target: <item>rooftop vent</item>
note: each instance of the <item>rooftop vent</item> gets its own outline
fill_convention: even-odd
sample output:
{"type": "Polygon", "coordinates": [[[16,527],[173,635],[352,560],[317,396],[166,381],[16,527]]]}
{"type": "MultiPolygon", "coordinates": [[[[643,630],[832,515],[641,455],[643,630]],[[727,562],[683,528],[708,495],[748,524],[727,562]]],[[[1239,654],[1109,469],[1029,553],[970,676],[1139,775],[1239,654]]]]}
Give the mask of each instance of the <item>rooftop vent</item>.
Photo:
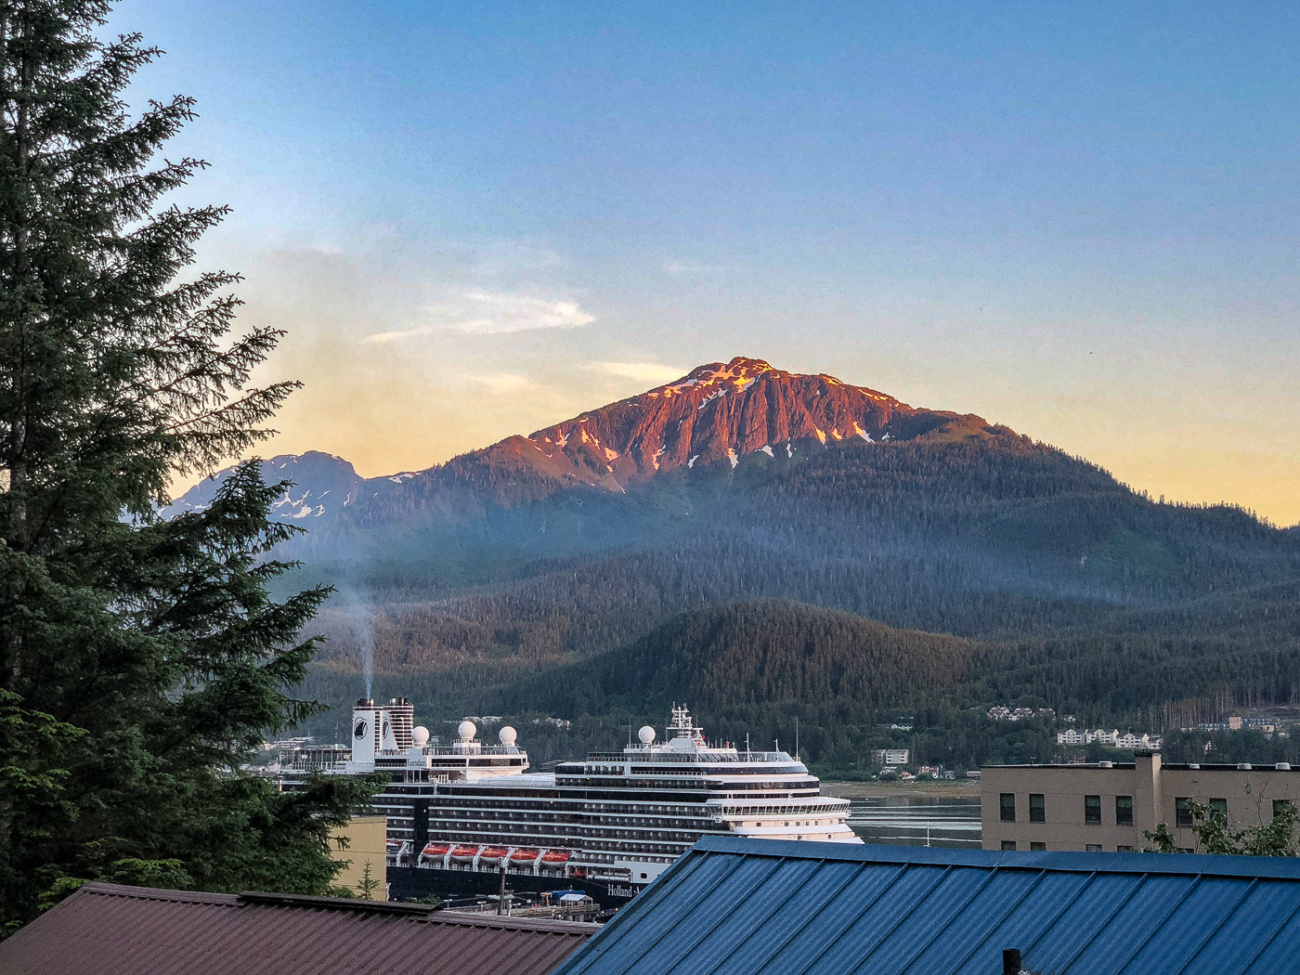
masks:
{"type": "Polygon", "coordinates": [[[1113,761],[1100,761],[1097,763],[1099,768],[1113,768],[1113,761]]]}
{"type": "Polygon", "coordinates": [[[1287,762],[1279,762],[1275,764],[1275,769],[1280,770],[1285,770],[1287,771],[1291,770],[1291,765],[1287,762]]]}
{"type": "Polygon", "coordinates": [[[1249,763],[1243,763],[1238,763],[1236,767],[1240,770],[1251,770],[1253,766],[1249,763]]]}
{"type": "Polygon", "coordinates": [[[1191,769],[1200,769],[1200,763],[1189,763],[1188,768],[1191,769]]]}
{"type": "Polygon", "coordinates": [[[1003,949],[1003,975],[1020,975],[1022,968],[1022,957],[1021,950],[1016,948],[1003,949]]]}

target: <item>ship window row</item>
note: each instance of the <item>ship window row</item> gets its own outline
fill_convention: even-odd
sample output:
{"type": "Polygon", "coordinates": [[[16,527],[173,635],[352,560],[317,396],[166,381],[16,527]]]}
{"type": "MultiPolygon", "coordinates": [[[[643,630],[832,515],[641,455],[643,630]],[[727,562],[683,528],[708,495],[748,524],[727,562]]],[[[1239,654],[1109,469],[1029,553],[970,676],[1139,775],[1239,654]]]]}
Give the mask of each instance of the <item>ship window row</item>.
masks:
{"type": "MultiPolygon", "coordinates": [[[[604,808],[561,814],[522,809],[506,812],[471,810],[451,812],[439,810],[431,811],[431,817],[443,821],[450,819],[509,822],[530,821],[540,823],[567,822],[585,822],[673,827],[707,818],[710,810],[704,809],[697,810],[691,815],[684,814],[678,817],[658,816],[645,816],[642,810],[623,808],[604,808]]],[[[379,811],[389,811],[390,818],[411,818],[410,807],[400,807],[377,805],[379,811]]],[[[814,811],[815,807],[789,807],[808,812],[814,811]]],[[[747,814],[758,814],[759,810],[741,811],[747,814]]]]}
{"type": "MultiPolygon", "coordinates": [[[[452,816],[439,812],[434,813],[429,820],[448,821],[462,820],[470,821],[513,823],[529,822],[536,823],[575,822],[614,825],[676,827],[686,824],[698,822],[709,817],[701,815],[677,818],[649,817],[627,810],[616,810],[563,816],[520,810],[515,815],[487,812],[483,812],[452,816]]],[[[812,814],[818,810],[792,807],[779,812],[771,810],[774,814],[789,814],[796,809],[799,813],[812,814]]],[[[739,815],[760,815],[764,810],[741,810],[726,810],[739,815]]],[[[411,818],[408,814],[399,818],[411,818]]]]}
{"type": "MultiPolygon", "coordinates": [[[[725,764],[738,763],[790,763],[790,757],[786,752],[738,751],[724,755],[715,755],[695,753],[674,754],[668,753],[650,756],[649,759],[658,764],[669,763],[694,764],[699,763],[725,764]]],[[[593,752],[590,757],[595,760],[626,762],[629,758],[625,753],[617,752],[605,753],[593,752]]],[[[638,755],[631,759],[639,765],[647,757],[638,755]]],[[[592,763],[572,763],[568,768],[579,768],[592,763]]]]}
{"type": "Polygon", "coordinates": [[[677,790],[686,789],[698,791],[702,788],[742,788],[768,791],[801,788],[814,788],[815,784],[811,780],[783,781],[758,780],[742,784],[719,780],[715,777],[701,776],[705,781],[684,778],[678,779],[663,777],[645,778],[619,775],[603,777],[586,776],[570,778],[556,784],[561,788],[586,787],[609,788],[631,788],[661,790],[677,790]]]}
{"type": "Polygon", "coordinates": [[[722,814],[729,816],[738,816],[744,818],[758,816],[819,815],[843,814],[844,807],[837,804],[812,804],[806,805],[797,805],[761,806],[731,806],[723,807],[722,814]]]}
{"type": "MultiPolygon", "coordinates": [[[[529,842],[529,848],[548,848],[565,849],[580,845],[585,855],[589,851],[608,851],[623,856],[630,854],[649,854],[673,856],[679,855],[691,846],[691,841],[673,842],[658,842],[637,841],[628,838],[588,840],[577,841],[569,837],[558,837],[552,842],[529,842]]],[[[439,835],[437,839],[449,843],[486,846],[519,847],[520,845],[495,835],[466,831],[439,835]]]]}
{"type": "MultiPolygon", "coordinates": [[[[688,794],[659,793],[654,789],[574,789],[573,793],[557,798],[554,793],[541,797],[543,801],[535,804],[550,809],[566,810],[581,809],[581,803],[602,800],[617,802],[632,802],[639,806],[644,806],[650,803],[675,803],[688,802],[698,806],[715,797],[700,789],[694,789],[688,794]]],[[[480,793],[461,792],[452,794],[443,793],[438,798],[438,805],[483,809],[527,809],[535,803],[517,801],[491,802],[480,793]]],[[[397,798],[391,792],[387,798],[397,798]]]]}
{"type": "Polygon", "coordinates": [[[632,788],[665,790],[687,789],[696,791],[700,789],[699,781],[677,780],[660,777],[649,779],[625,777],[598,777],[586,776],[567,780],[562,783],[563,786],[573,787],[632,788]]]}
{"type": "MultiPolygon", "coordinates": [[[[495,800],[476,797],[452,796],[443,796],[439,798],[439,805],[488,809],[517,810],[523,808],[541,807],[560,810],[585,809],[591,808],[590,803],[583,800],[595,797],[566,797],[560,801],[552,797],[541,803],[520,802],[515,799],[495,800]]],[[[695,807],[691,805],[680,805],[681,797],[673,796],[676,803],[655,802],[652,798],[648,799],[643,792],[636,798],[631,798],[625,793],[611,793],[610,798],[615,801],[629,803],[658,812],[689,812],[695,807]]],[[[409,801],[405,796],[386,794],[378,798],[393,801],[409,801]]]]}
{"type": "MultiPolygon", "coordinates": [[[[474,800],[451,800],[439,803],[440,809],[454,810],[469,815],[511,819],[523,816],[540,820],[570,819],[575,815],[592,814],[645,816],[651,814],[697,819],[711,811],[703,803],[688,805],[678,805],[648,802],[620,797],[606,802],[585,802],[547,803],[536,805],[509,802],[491,803],[474,800]]],[[[374,800],[375,807],[380,810],[393,810],[393,814],[409,816],[413,807],[408,797],[384,794],[374,800]]],[[[781,809],[792,808],[782,805],[781,809]]]]}
{"type": "Polygon", "coordinates": [[[630,768],[617,767],[606,769],[588,769],[565,771],[556,770],[556,784],[560,787],[569,786],[596,778],[653,778],[665,781],[681,780],[694,781],[704,778],[723,776],[766,778],[781,776],[809,776],[807,769],[799,767],[773,768],[736,768],[725,766],[705,766],[688,769],[656,769],[637,766],[630,768]]]}
{"type": "Polygon", "coordinates": [[[597,829],[578,827],[560,830],[532,829],[486,829],[481,824],[465,823],[431,824],[428,832],[432,835],[447,835],[471,832],[499,839],[515,838],[520,842],[526,842],[530,845],[545,845],[546,837],[618,836],[652,838],[688,843],[701,834],[702,829],[676,831],[628,830],[597,829]]]}

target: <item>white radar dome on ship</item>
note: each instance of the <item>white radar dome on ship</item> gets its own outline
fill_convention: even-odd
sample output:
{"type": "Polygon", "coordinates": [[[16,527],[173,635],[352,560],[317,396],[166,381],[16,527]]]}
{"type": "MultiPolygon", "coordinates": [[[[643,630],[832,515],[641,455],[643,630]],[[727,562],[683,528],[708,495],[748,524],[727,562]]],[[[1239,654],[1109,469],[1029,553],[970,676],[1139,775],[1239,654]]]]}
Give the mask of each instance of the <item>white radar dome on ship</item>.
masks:
{"type": "Polygon", "coordinates": [[[498,735],[500,743],[505,746],[510,746],[515,744],[517,739],[517,732],[513,727],[505,726],[500,729],[498,735]]]}
{"type": "Polygon", "coordinates": [[[477,730],[475,725],[472,721],[464,720],[458,726],[458,735],[461,740],[469,741],[474,739],[477,730]]]}
{"type": "Polygon", "coordinates": [[[650,726],[643,726],[638,733],[638,737],[641,743],[646,744],[650,744],[655,740],[656,732],[654,728],[650,726]]]}
{"type": "Polygon", "coordinates": [[[414,746],[422,748],[428,743],[430,736],[429,730],[423,726],[417,726],[412,729],[411,739],[414,746]]]}

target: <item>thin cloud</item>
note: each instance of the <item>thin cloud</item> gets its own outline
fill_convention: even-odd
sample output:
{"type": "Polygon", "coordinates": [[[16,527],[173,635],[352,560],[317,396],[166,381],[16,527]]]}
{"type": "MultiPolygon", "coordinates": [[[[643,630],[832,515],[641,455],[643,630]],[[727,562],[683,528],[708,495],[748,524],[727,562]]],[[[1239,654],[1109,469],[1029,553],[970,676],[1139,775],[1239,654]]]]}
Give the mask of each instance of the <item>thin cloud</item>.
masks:
{"type": "Polygon", "coordinates": [[[525,376],[509,373],[491,373],[489,374],[465,374],[461,377],[468,381],[485,387],[488,392],[495,394],[512,394],[535,389],[536,385],[532,380],[525,376]]]}
{"type": "Polygon", "coordinates": [[[629,362],[603,361],[588,364],[586,368],[620,378],[624,378],[640,382],[657,383],[665,383],[682,377],[687,371],[676,367],[648,362],[629,362]]]}
{"type": "Polygon", "coordinates": [[[734,265],[712,264],[688,261],[668,260],[661,265],[663,271],[668,274],[677,277],[731,272],[743,270],[740,266],[734,265]]]}
{"type": "Polygon", "coordinates": [[[433,321],[410,328],[374,333],[365,338],[368,343],[383,343],[418,336],[450,331],[479,335],[502,334],[552,328],[573,328],[588,325],[597,319],[574,301],[545,299],[524,295],[472,290],[425,309],[425,315],[433,321]]]}

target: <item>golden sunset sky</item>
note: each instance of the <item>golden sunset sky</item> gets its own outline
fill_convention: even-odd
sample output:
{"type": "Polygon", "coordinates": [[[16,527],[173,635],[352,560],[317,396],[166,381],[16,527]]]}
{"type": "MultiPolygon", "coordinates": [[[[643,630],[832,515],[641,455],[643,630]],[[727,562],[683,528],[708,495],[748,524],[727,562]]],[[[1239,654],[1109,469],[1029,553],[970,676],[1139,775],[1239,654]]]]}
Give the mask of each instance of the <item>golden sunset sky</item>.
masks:
{"type": "Polygon", "coordinates": [[[169,52],[139,77],[140,97],[193,93],[201,115],[175,147],[213,163],[180,202],[230,202],[233,216],[202,247],[200,264],[242,270],[245,324],[278,324],[290,333],[263,375],[303,379],[265,453],[322,449],[348,458],[367,476],[422,467],[660,384],[700,364],[741,354],[879,389],[913,405],[975,413],[1100,464],[1134,487],[1176,501],[1238,503],[1281,525],[1300,522],[1300,101],[1300,7],[1284,4],[544,4],[468,4],[126,0],[114,16],[169,52]]]}

